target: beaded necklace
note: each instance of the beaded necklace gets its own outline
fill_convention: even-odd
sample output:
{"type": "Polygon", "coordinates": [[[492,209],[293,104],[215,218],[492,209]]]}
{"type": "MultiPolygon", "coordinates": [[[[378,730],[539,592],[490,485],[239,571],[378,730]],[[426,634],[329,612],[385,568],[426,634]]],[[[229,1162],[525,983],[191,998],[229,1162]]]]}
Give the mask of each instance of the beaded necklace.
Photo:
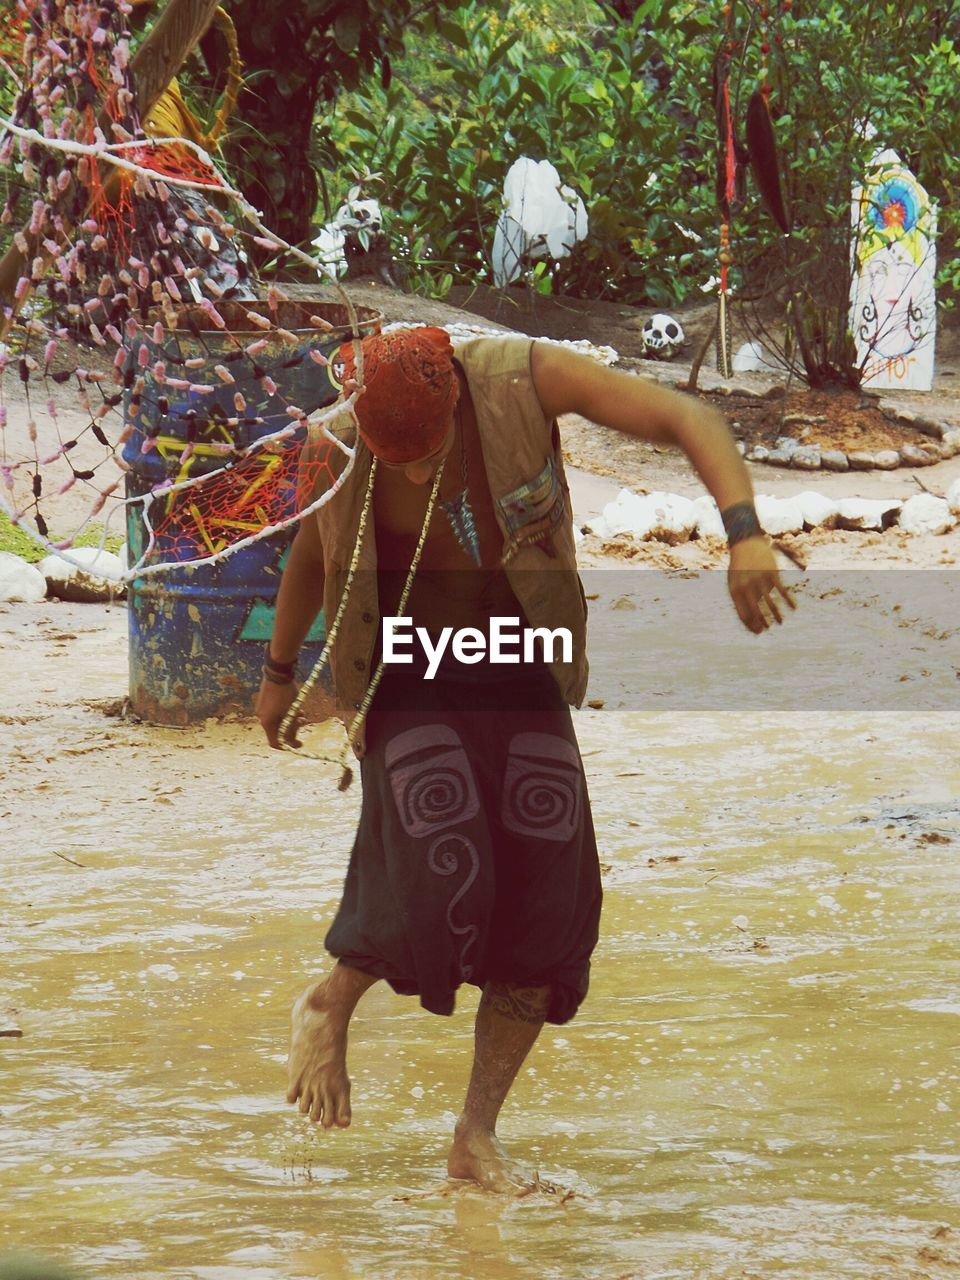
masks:
{"type": "MultiPolygon", "coordinates": [[[[340,764],[342,771],[338,786],[342,792],[349,787],[354,776],[349,761],[349,753],[368,712],[384,671],[384,661],[382,655],[359,708],[347,731],[347,740],[338,760],[299,748],[287,742],[287,734],[304,702],[328,664],[330,652],[337,635],[356,573],[372,504],[377,458],[373,456],[353,553],[340,603],[319,658],[298,692],[280,725],[280,741],[284,750],[316,760],[340,764]]],[[[396,610],[396,616],[403,616],[436,504],[444,467],[443,459],[436,472],[417,544],[396,610]]]]}

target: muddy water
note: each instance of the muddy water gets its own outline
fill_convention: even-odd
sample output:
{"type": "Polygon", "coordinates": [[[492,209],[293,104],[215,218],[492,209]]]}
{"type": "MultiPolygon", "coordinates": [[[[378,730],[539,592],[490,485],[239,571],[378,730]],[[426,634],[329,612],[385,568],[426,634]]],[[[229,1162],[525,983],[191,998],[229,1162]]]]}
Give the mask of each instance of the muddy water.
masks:
{"type": "Polygon", "coordinates": [[[453,1020],[439,1020],[377,987],[362,1002],[351,1043],[356,1123],[348,1133],[318,1134],[282,1101],[288,1004],[320,957],[356,815],[356,795],[338,796],[322,766],[262,752],[254,729],[239,725],[180,733],[106,722],[92,710],[50,704],[42,722],[5,725],[14,768],[4,784],[6,830],[0,874],[0,1007],[15,1006],[24,1037],[0,1040],[0,1251],[16,1246],[77,1265],[90,1277],[200,1277],[204,1280],[541,1280],[552,1279],[954,1276],[960,1263],[960,933],[957,916],[960,775],[954,723],[944,716],[581,713],[579,723],[604,859],[605,914],[591,997],[574,1023],[545,1032],[505,1111],[501,1134],[510,1149],[575,1194],[502,1201],[443,1181],[446,1142],[468,1072],[475,993],[467,991],[453,1020]]]}

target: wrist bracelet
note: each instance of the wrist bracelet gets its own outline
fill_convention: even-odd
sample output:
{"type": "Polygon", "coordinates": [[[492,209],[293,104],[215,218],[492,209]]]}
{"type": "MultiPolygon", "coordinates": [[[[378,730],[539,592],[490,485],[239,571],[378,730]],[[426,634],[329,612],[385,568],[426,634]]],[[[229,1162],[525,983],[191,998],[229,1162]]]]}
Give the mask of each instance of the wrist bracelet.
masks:
{"type": "Polygon", "coordinates": [[[294,683],[294,677],[293,673],[281,673],[264,664],[262,668],[263,678],[269,682],[279,685],[288,685],[294,683]]]}
{"type": "Polygon", "coordinates": [[[728,546],[732,548],[736,544],[752,537],[764,535],[753,501],[746,501],[731,505],[720,513],[727,536],[728,546]]]}
{"type": "Polygon", "coordinates": [[[293,679],[296,673],[297,661],[286,663],[277,661],[272,657],[269,643],[267,644],[264,660],[264,671],[268,670],[277,675],[293,679]]]}

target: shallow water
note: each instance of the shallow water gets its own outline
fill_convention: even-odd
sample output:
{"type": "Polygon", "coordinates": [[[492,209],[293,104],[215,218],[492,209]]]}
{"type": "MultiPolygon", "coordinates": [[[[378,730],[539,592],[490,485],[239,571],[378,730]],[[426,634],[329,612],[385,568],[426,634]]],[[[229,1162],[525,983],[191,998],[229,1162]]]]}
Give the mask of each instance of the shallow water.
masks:
{"type": "MultiPolygon", "coordinates": [[[[0,1251],[17,1246],[76,1265],[92,1277],[199,1277],[203,1280],[418,1280],[592,1278],[941,1276],[960,1267],[960,934],[957,909],[960,772],[952,717],[583,712],[578,719],[603,857],[606,904],[590,999],[572,1024],[545,1031],[506,1107],[500,1131],[510,1150],[575,1195],[503,1200],[444,1182],[446,1144],[468,1074],[476,993],[468,989],[453,1020],[436,1019],[379,987],[364,997],[350,1043],[356,1119],[349,1133],[319,1133],[283,1102],[286,1022],[291,998],[319,964],[353,828],[357,795],[338,796],[324,767],[261,751],[254,727],[221,727],[180,734],[124,725],[108,730],[63,712],[62,738],[77,757],[50,797],[19,780],[33,816],[0,866],[0,1006],[15,1005],[24,1038],[0,1040],[0,1251]]],[[[29,726],[9,729],[14,757],[26,751],[29,726]]]]}

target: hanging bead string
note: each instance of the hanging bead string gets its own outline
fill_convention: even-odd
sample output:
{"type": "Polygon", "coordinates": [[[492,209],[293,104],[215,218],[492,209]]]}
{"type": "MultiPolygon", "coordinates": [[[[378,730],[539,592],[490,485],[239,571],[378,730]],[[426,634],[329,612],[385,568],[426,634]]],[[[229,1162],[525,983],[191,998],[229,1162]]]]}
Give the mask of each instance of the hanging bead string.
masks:
{"type": "MultiPolygon", "coordinates": [[[[134,502],[142,503],[148,546],[140,561],[120,577],[126,581],[142,574],[184,568],[180,559],[145,566],[143,561],[150,553],[157,555],[162,541],[154,532],[150,513],[160,526],[157,501],[170,505],[173,495],[198,485],[215,484],[218,476],[228,476],[227,485],[236,479],[237,468],[248,458],[257,466],[257,455],[270,448],[268,441],[285,441],[299,426],[321,431],[347,458],[347,465],[330,488],[308,507],[280,520],[276,508],[257,512],[265,527],[210,555],[190,560],[191,564],[214,563],[292,524],[333,498],[350,473],[355,454],[330,434],[323,423],[344,408],[341,404],[314,419],[287,401],[268,375],[272,372],[280,383],[284,375],[268,367],[259,369],[254,357],[267,343],[261,335],[245,348],[237,335],[229,333],[216,307],[226,291],[200,269],[205,260],[191,240],[188,255],[174,233],[172,215],[163,212],[173,189],[200,193],[212,199],[212,188],[225,195],[242,214],[240,228],[232,227],[222,211],[208,204],[205,219],[228,240],[238,232],[271,252],[283,249],[315,270],[317,261],[263,226],[259,213],[225,179],[205,149],[189,138],[143,138],[129,75],[129,34],[120,15],[128,13],[128,4],[98,6],[90,0],[80,0],[65,7],[62,0],[18,0],[15,6],[20,15],[31,14],[33,27],[24,48],[25,84],[11,118],[0,117],[0,160],[12,158],[17,142],[23,161],[23,175],[27,185],[36,189],[32,218],[13,238],[23,264],[13,289],[13,306],[0,312],[0,338],[8,327],[16,324],[15,344],[23,343],[19,366],[31,437],[33,458],[7,458],[3,429],[8,411],[3,402],[2,372],[11,352],[0,342],[0,491],[0,509],[47,549],[62,553],[72,546],[78,534],[58,542],[51,541],[38,505],[45,492],[44,482],[54,471],[41,474],[41,468],[58,468],[88,429],[108,452],[97,466],[72,467],[68,481],[57,490],[46,486],[48,498],[64,492],[78,482],[85,486],[98,479],[96,497],[80,528],[90,525],[117,488],[119,480],[103,488],[103,477],[94,475],[101,465],[115,464],[123,470],[129,469],[117,455],[131,427],[116,408],[123,400],[123,390],[132,391],[128,405],[137,412],[142,392],[144,405],[150,407],[150,380],[146,373],[146,355],[151,329],[142,306],[139,323],[135,314],[139,304],[159,303],[167,329],[158,320],[152,330],[154,345],[161,345],[168,336],[174,337],[178,356],[161,349],[163,360],[153,367],[154,388],[160,396],[163,384],[188,389],[193,396],[213,395],[215,378],[204,379],[195,369],[203,367],[203,355],[185,359],[175,332],[179,310],[172,303],[186,300],[185,280],[198,293],[201,286],[214,299],[197,300],[214,325],[220,359],[227,362],[235,358],[247,360],[264,390],[277,397],[295,423],[243,448],[230,444],[222,446],[223,465],[202,475],[172,483],[165,480],[144,495],[121,502],[107,513],[100,541],[101,550],[106,543],[110,522],[134,502]],[[36,311],[30,316],[16,314],[31,292],[47,274],[55,277],[57,268],[70,291],[68,313],[86,317],[85,325],[75,325],[98,347],[117,346],[113,375],[80,369],[51,369],[55,351],[67,339],[74,347],[72,321],[60,328],[44,323],[36,311]],[[112,200],[106,200],[105,176],[97,170],[109,163],[115,177],[125,170],[125,181],[138,200],[160,217],[135,233],[150,237],[145,250],[139,238],[135,248],[139,256],[133,279],[125,269],[134,266],[133,259],[123,260],[124,247],[116,261],[100,279],[99,291],[96,282],[107,249],[96,215],[104,206],[125,224],[132,207],[130,199],[112,211],[112,200]],[[55,451],[39,445],[27,378],[38,375],[57,384],[73,376],[78,380],[80,404],[91,420],[73,439],[65,439],[59,426],[52,398],[46,411],[56,434],[55,451]],[[170,145],[193,153],[213,178],[194,182],[190,177],[162,171],[153,161],[170,145]],[[115,97],[135,106],[127,114],[108,123],[102,114],[92,129],[97,102],[114,96],[114,84],[123,86],[115,97]],[[116,303],[122,290],[113,280],[114,275],[129,287],[124,299],[131,312],[125,324],[108,310],[110,290],[117,289],[116,303]],[[90,37],[82,57],[74,55],[78,46],[58,44],[53,24],[62,18],[72,38],[90,37]],[[108,439],[100,425],[111,409],[124,425],[119,439],[108,439]],[[79,71],[83,93],[92,95],[79,111],[71,86],[79,71]],[[26,478],[27,485],[32,481],[32,503],[22,504],[14,494],[26,478]],[[96,388],[104,401],[103,409],[93,412],[87,400],[87,388],[96,388]],[[48,340],[42,361],[31,354],[29,347],[35,338],[48,340]],[[183,378],[166,378],[166,362],[185,366],[183,378]],[[112,376],[117,385],[117,395],[108,397],[99,382],[112,376]],[[97,72],[101,56],[113,60],[108,75],[97,72]],[[35,508],[36,532],[24,517],[35,508]],[[63,168],[60,174],[49,175],[56,157],[63,168]],[[172,265],[160,266],[148,250],[155,249],[161,261],[172,265]],[[235,349],[222,355],[223,340],[235,349]],[[179,246],[187,263],[173,255],[179,246]],[[245,218],[259,235],[242,225],[245,218]],[[73,134],[86,136],[86,143],[74,139],[73,134]],[[130,382],[124,380],[129,368],[130,382]],[[36,153],[43,148],[41,161],[36,153]]],[[[271,287],[261,316],[251,311],[250,320],[263,330],[271,330],[284,341],[296,343],[296,337],[281,327],[277,304],[288,299],[271,287]]],[[[358,340],[360,329],[352,300],[334,277],[329,277],[348,316],[352,333],[358,340]]],[[[205,222],[194,206],[184,208],[176,230],[189,240],[189,223],[205,222]]],[[[204,252],[216,249],[215,236],[203,225],[192,234],[204,252]]],[[[224,428],[264,422],[262,417],[222,418],[224,428]]],[[[362,390],[364,364],[362,347],[355,341],[358,390],[362,390]]],[[[0,213],[0,223],[12,222],[16,206],[8,201],[0,213]]],[[[201,334],[195,334],[211,368],[216,358],[201,334]]],[[[190,435],[180,458],[181,475],[194,446],[190,435]]],[[[239,393],[233,398],[238,416],[250,414],[239,393]]],[[[330,331],[333,327],[322,318],[310,316],[312,326],[330,331]]],[[[214,369],[224,383],[235,381],[223,365],[214,369]]],[[[120,237],[124,246],[135,231],[132,221],[120,237]]],[[[146,454],[154,441],[145,431],[142,452],[146,454]]],[[[328,363],[318,350],[307,353],[319,364],[328,363]]],[[[190,414],[167,415],[164,408],[161,415],[190,419],[190,414]]],[[[276,369],[287,369],[293,361],[282,361],[276,369]]],[[[212,441],[206,446],[213,453],[219,446],[212,441]]],[[[346,407],[350,411],[355,397],[350,396],[346,407]]],[[[41,423],[41,432],[49,431],[49,425],[41,423]]],[[[272,448],[288,454],[278,443],[272,448]]],[[[76,565],[77,561],[69,555],[62,556],[76,565]]],[[[235,527],[253,529],[252,523],[235,527]]],[[[199,542],[193,552],[204,550],[199,542]]]]}
{"type": "Polygon", "coordinates": [[[757,6],[760,20],[759,26],[761,59],[760,82],[760,90],[769,109],[769,99],[772,89],[768,76],[768,57],[770,50],[768,24],[770,14],[765,0],[760,0],[757,6]]]}
{"type": "MultiPolygon", "coordinates": [[[[752,0],[759,14],[759,21],[761,64],[759,88],[768,107],[773,88],[769,78],[769,57],[772,48],[770,38],[770,24],[772,12],[766,0],[752,0]]],[[[781,30],[774,30],[773,41],[776,47],[776,56],[782,57],[784,41],[784,36],[781,30]]],[[[793,0],[781,0],[780,9],[781,21],[793,9],[793,0]]]]}
{"type": "Polygon", "coordinates": [[[280,728],[280,741],[283,749],[300,755],[331,762],[329,757],[315,755],[295,746],[287,740],[287,735],[300,709],[328,664],[331,650],[338,633],[355,577],[365,537],[367,524],[371,507],[376,468],[376,458],[372,458],[360,520],[346,580],[337,612],[327,633],[323,649],[312,670],[301,686],[282,721],[280,728]]]}
{"type": "MultiPolygon", "coordinates": [[[[260,438],[243,448],[227,445],[222,446],[223,452],[233,455],[222,467],[179,481],[159,485],[146,494],[125,498],[116,497],[101,538],[101,550],[105,546],[111,520],[126,507],[142,504],[144,526],[149,536],[142,555],[134,565],[116,575],[103,568],[102,576],[122,583],[136,577],[183,568],[183,561],[159,561],[151,565],[145,563],[153,551],[155,541],[148,511],[155,502],[169,500],[173,495],[208,484],[214,479],[235,470],[238,464],[292,437],[301,428],[319,429],[325,438],[348,458],[347,467],[332,487],[307,507],[203,558],[192,558],[190,564],[214,564],[263,539],[291,526],[329,501],[344,482],[353,464],[354,451],[329,431],[326,424],[346,411],[351,412],[361,389],[357,387],[347,398],[316,412],[316,416],[301,413],[296,422],[260,438]]],[[[44,530],[35,529],[23,521],[24,512],[8,501],[0,487],[0,510],[15,524],[22,528],[46,550],[82,567],[69,553],[69,549],[86,527],[99,513],[118,485],[119,480],[99,494],[83,521],[68,541],[50,539],[44,530]]],[[[2,461],[2,469],[5,479],[21,469],[36,465],[36,459],[26,458],[12,462],[2,461]]],[[[70,444],[60,447],[59,454],[64,453],[70,444]]],[[[54,461],[57,454],[43,461],[54,461]]],[[[4,349],[0,345],[0,359],[4,349]]]]}
{"type": "MultiPolygon", "coordinates": [[[[216,173],[221,183],[220,192],[237,203],[245,216],[262,235],[252,237],[260,246],[277,251],[284,249],[313,267],[317,265],[314,259],[264,227],[256,211],[241,194],[227,184],[204,149],[189,139],[155,139],[145,142],[138,140],[114,143],[83,144],[60,138],[54,138],[16,125],[13,121],[0,116],[0,126],[16,137],[65,153],[106,160],[119,167],[132,172],[145,181],[148,194],[154,181],[159,189],[165,184],[192,189],[209,190],[210,186],[164,174],[162,182],[154,171],[114,154],[133,147],[148,149],[176,141],[188,147],[216,173]]],[[[245,450],[224,446],[234,457],[225,466],[176,485],[165,487],[159,495],[150,494],[126,500],[127,504],[142,502],[147,510],[156,496],[168,498],[179,489],[207,483],[233,468],[236,455],[245,456],[263,447],[267,438],[263,438],[245,450]]],[[[302,513],[267,528],[196,563],[213,563],[293,523],[307,513],[302,513]]],[[[28,277],[23,276],[17,284],[14,306],[6,321],[0,320],[0,328],[12,322],[35,281],[38,258],[28,277]]],[[[334,277],[330,280],[345,307],[354,336],[359,333],[356,311],[351,299],[334,277]]],[[[62,554],[67,548],[48,539],[44,528],[36,531],[25,522],[22,527],[47,550],[62,554]]],[[[180,562],[144,567],[143,560],[151,553],[150,545],[139,563],[123,575],[126,580],[141,573],[181,567],[180,562]]],[[[200,303],[218,329],[225,330],[226,326],[213,304],[205,299],[200,303]]],[[[354,340],[358,387],[363,385],[363,353],[359,341],[354,340]]],[[[228,225],[225,218],[212,205],[207,211],[218,230],[224,231],[228,225]]],[[[98,512],[116,487],[115,483],[109,490],[100,494],[84,525],[98,512]]],[[[23,513],[14,509],[0,494],[0,507],[18,525],[23,513]]],[[[287,410],[302,426],[307,424],[307,416],[295,406],[287,406],[287,410]]],[[[318,326],[329,329],[333,327],[318,317],[310,317],[318,326]]],[[[239,353],[242,344],[233,334],[221,334],[232,339],[239,353]]],[[[12,472],[27,461],[6,466],[5,472],[12,472]]],[[[313,510],[334,495],[330,492],[310,509],[313,510]]],[[[264,318],[256,316],[262,327],[273,326],[264,318]]],[[[290,432],[286,429],[268,438],[276,439],[290,432]]],[[[122,349],[132,350],[132,343],[125,343],[122,349]]],[[[60,234],[65,243],[67,238],[61,229],[60,234]]],[[[280,331],[285,338],[294,336],[280,331]]],[[[6,353],[6,349],[0,345],[0,352],[6,353]]]]}
{"type": "Polygon", "coordinates": [[[474,514],[469,499],[469,479],[468,456],[465,446],[461,411],[459,402],[456,409],[457,433],[459,437],[461,464],[462,490],[451,499],[440,503],[460,547],[479,569],[481,566],[481,556],[474,514]]]}
{"type": "MultiPolygon", "coordinates": [[[[338,759],[296,747],[286,739],[298,713],[326,666],[342,620],[359,561],[371,508],[377,459],[373,456],[355,544],[345,585],[334,621],[327,635],[323,650],[309,675],[302,685],[281,723],[279,732],[282,749],[292,753],[327,763],[338,763],[342,769],[338,790],[346,790],[352,782],[353,773],[349,763],[349,753],[365,720],[386,666],[382,655],[359,708],[347,731],[347,741],[338,759]]],[[[418,541],[395,613],[398,618],[404,615],[436,504],[446,460],[440,462],[436,473],[422,524],[418,541]]]]}
{"type": "MultiPolygon", "coordinates": [[[[723,377],[731,376],[729,321],[728,308],[729,290],[728,271],[734,260],[730,245],[730,224],[725,218],[720,225],[720,247],[718,255],[720,266],[720,278],[716,349],[718,370],[723,377]]],[[[728,218],[736,193],[736,154],[733,128],[728,69],[723,82],[724,166],[725,201],[728,218]]],[[[733,38],[733,4],[729,1],[723,5],[724,23],[724,51],[730,67],[737,48],[737,42],[733,38]]]]}
{"type": "MultiPolygon", "coordinates": [[[[349,763],[349,753],[364,722],[384,672],[385,663],[382,654],[376,670],[362,701],[361,706],[348,731],[347,742],[341,755],[343,770],[338,786],[338,790],[346,790],[352,780],[352,770],[349,763]]],[[[396,616],[403,617],[436,505],[445,462],[441,461],[435,477],[414,555],[396,610],[396,616]]]]}
{"type": "MultiPolygon", "coordinates": [[[[356,315],[351,301],[332,272],[298,247],[289,243],[262,223],[258,212],[242,193],[230,185],[207,151],[191,139],[168,137],[106,143],[85,144],[61,138],[47,136],[33,129],[24,128],[0,114],[0,129],[20,139],[65,154],[106,161],[118,169],[132,173],[145,184],[145,193],[151,196],[153,183],[205,192],[211,192],[235,202],[245,217],[260,234],[250,237],[261,247],[276,252],[285,251],[315,270],[322,270],[328,281],[337,291],[348,310],[351,323],[356,329],[356,315]],[[220,183],[214,189],[209,182],[201,183],[167,174],[159,175],[156,171],[123,157],[120,152],[133,149],[148,150],[174,144],[186,147],[206,166],[214,172],[220,183]]],[[[15,290],[15,313],[34,282],[30,277],[22,277],[15,290]]],[[[210,206],[206,211],[221,231],[226,224],[226,219],[210,206]]]]}

